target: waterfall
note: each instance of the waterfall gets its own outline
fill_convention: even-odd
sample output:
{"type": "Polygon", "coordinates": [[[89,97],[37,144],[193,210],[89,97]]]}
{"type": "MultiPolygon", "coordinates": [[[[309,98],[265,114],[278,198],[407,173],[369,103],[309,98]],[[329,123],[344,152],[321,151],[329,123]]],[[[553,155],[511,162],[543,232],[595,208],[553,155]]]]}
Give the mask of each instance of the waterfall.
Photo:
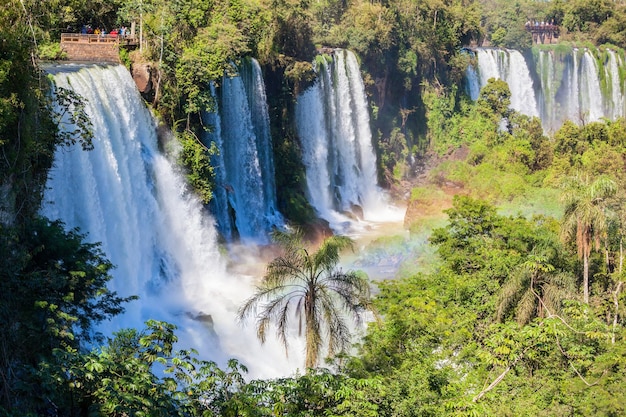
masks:
{"type": "Polygon", "coordinates": [[[101,242],[103,251],[116,267],[109,287],[123,296],[138,295],[140,299],[129,304],[125,313],[98,329],[108,335],[121,328],[141,328],[146,319],[166,320],[179,326],[178,334],[182,348],[195,347],[204,359],[214,360],[223,366],[228,358],[238,358],[248,367],[253,377],[271,377],[287,375],[303,362],[299,351],[285,359],[283,348],[275,341],[269,340],[264,347],[257,341],[254,326],[239,326],[236,320],[237,309],[252,293],[252,277],[229,272],[224,258],[218,249],[214,220],[207,215],[202,205],[187,188],[183,177],[169,160],[158,150],[155,121],[145,106],[127,70],[121,66],[57,66],[49,69],[57,85],[72,89],[87,101],[86,111],[93,124],[94,151],[82,151],[79,146],[58,149],[55,154],[54,168],[50,171],[41,212],[47,217],[64,221],[68,228],[78,227],[90,242],[101,242]]]}
{"type": "Polygon", "coordinates": [[[466,69],[466,92],[469,97],[474,101],[478,99],[480,92],[481,85],[480,80],[478,73],[476,69],[473,65],[469,65],[466,69]]]}
{"type": "Polygon", "coordinates": [[[540,116],[546,132],[554,132],[568,119],[580,124],[601,120],[605,117],[613,120],[626,115],[624,96],[625,87],[624,80],[620,75],[624,65],[622,58],[618,53],[609,49],[603,52],[594,50],[574,48],[565,52],[554,49],[536,49],[532,57],[525,58],[519,51],[509,50],[479,48],[476,52],[478,60],[478,68],[468,68],[466,73],[468,85],[475,89],[484,86],[491,76],[507,81],[511,90],[511,107],[529,116],[540,116]],[[471,71],[476,71],[480,76],[474,78],[471,71]]]}
{"type": "Polygon", "coordinates": [[[539,74],[548,74],[554,82],[554,86],[546,91],[544,84],[539,87],[544,90],[543,99],[546,103],[541,113],[541,117],[544,122],[544,128],[549,131],[556,131],[565,120],[571,120],[577,123],[586,123],[600,120],[605,117],[613,120],[626,115],[624,105],[624,85],[619,76],[619,69],[622,65],[620,57],[613,51],[606,51],[606,61],[599,62],[594,55],[594,50],[573,48],[568,54],[558,54],[550,50],[542,50],[538,52],[539,58],[536,70],[539,74]]]}
{"type": "Polygon", "coordinates": [[[218,188],[215,194],[215,202],[212,207],[218,222],[218,228],[227,240],[232,240],[236,235],[245,242],[267,243],[269,234],[274,228],[283,226],[284,221],[277,208],[274,174],[273,155],[265,88],[260,67],[255,59],[251,59],[239,65],[239,76],[225,76],[218,91],[212,90],[217,104],[215,109],[204,116],[211,129],[204,141],[216,143],[220,153],[213,159],[216,169],[218,188]]]}
{"type": "Polygon", "coordinates": [[[588,115],[583,115],[586,122],[597,121],[601,118],[604,113],[603,102],[603,98],[598,87],[600,87],[600,82],[598,76],[598,69],[594,58],[587,50],[583,56],[582,64],[581,89],[581,103],[582,107],[588,115]]]}
{"type": "Polygon", "coordinates": [[[624,64],[621,57],[612,50],[607,50],[608,62],[605,63],[606,78],[608,79],[607,86],[611,92],[607,105],[609,110],[608,113],[608,117],[613,120],[622,117],[626,117],[626,106],[625,95],[626,83],[620,80],[620,68],[624,69],[624,64]]]}
{"type": "Polygon", "coordinates": [[[511,94],[511,108],[512,108],[530,116],[539,116],[535,95],[533,88],[533,83],[524,58],[519,51],[511,50],[489,49],[479,49],[477,52],[478,58],[481,87],[487,84],[488,79],[492,78],[501,79],[508,83],[511,94]]]}
{"type": "Polygon", "coordinates": [[[386,221],[402,216],[399,212],[388,205],[382,192],[377,185],[376,158],[372,144],[367,98],[356,57],[351,51],[335,50],[332,56],[322,55],[316,60],[317,82],[298,97],[295,112],[297,130],[301,143],[306,174],[307,197],[319,216],[327,221],[335,232],[343,233],[358,228],[357,218],[367,221],[386,221]]]}
{"type": "MultiPolygon", "coordinates": [[[[213,191],[213,197],[210,202],[211,211],[216,219],[216,225],[220,233],[225,240],[229,242],[234,240],[235,226],[233,220],[230,215],[229,208],[229,189],[227,185],[227,180],[223,155],[224,146],[222,136],[221,123],[219,115],[219,103],[215,102],[213,111],[207,112],[203,115],[203,119],[209,127],[209,129],[204,140],[207,146],[210,146],[210,141],[214,142],[219,152],[211,157],[211,162],[214,168],[215,182],[216,185],[213,191]]],[[[215,85],[211,84],[211,95],[215,100],[216,96],[215,85]]]]}

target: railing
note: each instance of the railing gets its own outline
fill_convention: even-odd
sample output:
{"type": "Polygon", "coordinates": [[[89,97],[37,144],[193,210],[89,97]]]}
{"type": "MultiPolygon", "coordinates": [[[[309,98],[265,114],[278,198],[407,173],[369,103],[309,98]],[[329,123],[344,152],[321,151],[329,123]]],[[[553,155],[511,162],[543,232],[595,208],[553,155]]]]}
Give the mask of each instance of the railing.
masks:
{"type": "Polygon", "coordinates": [[[87,34],[65,33],[61,33],[61,43],[86,43],[91,44],[114,43],[118,43],[124,45],[136,45],[137,43],[135,38],[127,35],[122,37],[116,34],[87,34]]]}
{"type": "Polygon", "coordinates": [[[536,24],[532,24],[531,22],[527,22],[525,26],[526,30],[531,33],[533,43],[542,44],[548,43],[552,43],[554,39],[559,38],[559,27],[556,25],[548,23],[536,24]]]}
{"type": "Polygon", "coordinates": [[[528,22],[525,26],[526,30],[532,33],[558,33],[560,28],[556,25],[552,24],[528,24],[528,22]]]}

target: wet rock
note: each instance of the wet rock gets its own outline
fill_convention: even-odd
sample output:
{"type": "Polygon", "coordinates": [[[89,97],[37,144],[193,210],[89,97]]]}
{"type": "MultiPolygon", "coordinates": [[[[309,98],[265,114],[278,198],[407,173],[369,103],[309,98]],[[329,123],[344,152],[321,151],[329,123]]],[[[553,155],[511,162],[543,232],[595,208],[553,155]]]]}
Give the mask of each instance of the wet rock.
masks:
{"type": "Polygon", "coordinates": [[[153,87],[152,82],[151,68],[150,64],[144,63],[140,64],[133,64],[132,69],[132,76],[136,84],[139,91],[143,94],[150,93],[153,87]]]}

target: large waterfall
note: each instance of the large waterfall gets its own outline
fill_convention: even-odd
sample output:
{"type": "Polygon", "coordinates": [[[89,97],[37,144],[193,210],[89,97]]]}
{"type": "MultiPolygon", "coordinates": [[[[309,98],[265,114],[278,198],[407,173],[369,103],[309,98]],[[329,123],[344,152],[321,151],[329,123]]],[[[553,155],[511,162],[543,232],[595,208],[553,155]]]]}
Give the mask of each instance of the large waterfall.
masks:
{"type": "Polygon", "coordinates": [[[477,98],[479,88],[485,85],[490,77],[506,80],[511,90],[511,107],[530,116],[539,116],[546,131],[556,131],[566,119],[580,124],[599,120],[603,118],[613,119],[626,116],[626,106],[624,100],[626,89],[624,78],[624,59],[620,54],[609,49],[602,51],[583,48],[576,48],[564,51],[558,48],[544,49],[534,49],[531,54],[522,55],[519,51],[487,48],[479,48],[476,52],[478,68],[470,67],[467,72],[468,90],[473,99],[477,98]]]}
{"type": "Polygon", "coordinates": [[[272,143],[269,130],[269,119],[264,85],[261,70],[256,60],[250,58],[238,67],[239,75],[234,77],[225,76],[218,91],[212,89],[216,102],[216,109],[204,117],[211,128],[205,139],[207,143],[213,141],[219,149],[219,154],[214,157],[218,187],[215,192],[215,200],[212,207],[218,222],[219,230],[226,239],[230,241],[237,235],[242,241],[266,243],[269,233],[273,228],[282,226],[283,219],[277,208],[275,187],[272,143]]]}
{"type": "Polygon", "coordinates": [[[308,199],[320,217],[328,221],[335,232],[349,232],[359,224],[353,219],[361,217],[365,221],[382,221],[397,217],[399,213],[390,208],[377,184],[376,157],[373,149],[366,95],[357,60],[352,52],[344,50],[335,50],[332,55],[320,55],[315,63],[318,76],[316,83],[298,97],[296,108],[296,124],[303,152],[303,162],[305,166],[308,199]]]}
{"type": "MultiPolygon", "coordinates": [[[[42,214],[54,219],[61,219],[70,228],[79,227],[90,242],[101,242],[103,250],[116,267],[110,287],[121,295],[138,295],[141,299],[128,305],[125,314],[102,326],[101,330],[106,333],[127,327],[141,328],[145,320],[152,318],[172,322],[180,326],[181,344],[197,348],[205,359],[213,359],[222,365],[227,358],[236,357],[249,367],[254,377],[268,377],[288,374],[303,362],[299,351],[285,359],[283,348],[271,340],[263,347],[257,340],[253,326],[241,327],[236,321],[237,308],[252,292],[252,277],[230,274],[216,244],[217,236],[213,219],[206,215],[202,206],[187,188],[183,178],[165,156],[158,151],[155,122],[143,103],[127,70],[121,66],[58,66],[50,69],[58,86],[72,89],[87,100],[86,111],[94,126],[94,151],[82,151],[80,147],[60,148],[56,151],[54,167],[49,175],[42,214]]],[[[242,127],[241,134],[253,128],[244,125],[251,122],[230,115],[224,121],[242,127]]],[[[240,98],[231,97],[226,102],[234,106],[240,98]]]]}

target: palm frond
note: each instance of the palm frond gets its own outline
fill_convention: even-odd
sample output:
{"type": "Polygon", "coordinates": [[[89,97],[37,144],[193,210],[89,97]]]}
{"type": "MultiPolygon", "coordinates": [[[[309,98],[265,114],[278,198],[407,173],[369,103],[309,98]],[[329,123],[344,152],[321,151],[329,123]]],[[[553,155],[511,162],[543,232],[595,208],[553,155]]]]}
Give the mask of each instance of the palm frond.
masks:
{"type": "Polygon", "coordinates": [[[296,293],[303,290],[302,286],[286,284],[281,286],[266,286],[262,284],[261,286],[257,286],[256,291],[253,296],[246,300],[244,304],[240,308],[238,314],[238,319],[243,320],[251,314],[255,314],[257,306],[261,303],[266,300],[274,299],[276,297],[281,298],[283,294],[296,293]]]}
{"type": "Polygon", "coordinates": [[[294,252],[303,246],[302,244],[304,233],[300,228],[297,228],[292,231],[288,231],[276,230],[272,233],[272,240],[276,243],[284,248],[288,252],[294,252]]]}
{"type": "Polygon", "coordinates": [[[564,300],[567,299],[570,294],[568,291],[566,291],[561,287],[552,283],[548,283],[543,286],[542,290],[543,296],[542,301],[545,307],[550,314],[562,315],[561,307],[564,300]]]}
{"type": "MultiPolygon", "coordinates": [[[[261,312],[258,314],[257,327],[259,329],[264,325],[262,335],[258,329],[257,335],[263,344],[265,341],[265,334],[270,323],[276,323],[276,335],[287,351],[288,347],[288,340],[287,335],[289,327],[289,318],[294,299],[299,300],[302,295],[298,293],[289,293],[277,298],[262,306],[261,312]]],[[[299,303],[296,303],[296,308],[293,309],[296,316],[300,314],[298,307],[299,303]]]]}
{"type": "Polygon", "coordinates": [[[274,319],[276,323],[276,333],[278,338],[281,342],[285,348],[285,352],[287,356],[288,350],[288,343],[287,332],[289,325],[289,313],[290,303],[291,297],[280,304],[277,304],[282,306],[280,309],[274,310],[277,313],[274,319]]]}
{"type": "Polygon", "coordinates": [[[295,279],[306,281],[306,277],[303,273],[305,262],[304,260],[296,257],[278,257],[271,261],[268,265],[263,279],[267,284],[272,286],[281,285],[286,281],[293,281],[295,279]]]}
{"type": "MultiPolygon", "coordinates": [[[[305,297],[304,296],[299,299],[297,304],[296,306],[296,310],[297,312],[301,312],[304,304],[305,297]]],[[[298,314],[298,335],[301,336],[302,334],[302,322],[303,314],[298,314]]]]}
{"type": "Polygon", "coordinates": [[[591,184],[590,189],[591,194],[594,198],[598,198],[603,199],[611,196],[615,194],[617,190],[617,184],[613,180],[606,176],[600,176],[591,184]]]}
{"type": "Polygon", "coordinates": [[[529,323],[532,318],[535,314],[537,309],[538,300],[535,293],[529,289],[525,291],[517,305],[516,312],[516,320],[521,324],[525,324],[529,323]]]}
{"type": "Polygon", "coordinates": [[[368,308],[370,301],[370,290],[368,281],[355,272],[349,272],[347,273],[337,273],[327,277],[324,283],[325,289],[333,292],[340,303],[342,308],[353,315],[356,320],[360,319],[359,313],[368,308]]]}
{"type": "Polygon", "coordinates": [[[497,303],[496,318],[497,321],[503,321],[505,317],[510,310],[518,301],[520,299],[523,292],[528,286],[530,281],[530,276],[524,269],[520,269],[513,272],[510,278],[503,285],[500,290],[497,303]]]}
{"type": "Polygon", "coordinates": [[[560,288],[567,297],[573,297],[576,291],[577,284],[575,276],[569,273],[563,272],[552,275],[550,279],[550,283],[560,288]]]}
{"type": "Polygon", "coordinates": [[[606,221],[608,200],[616,194],[617,186],[615,182],[606,176],[597,177],[593,182],[587,174],[579,174],[562,180],[562,189],[561,200],[564,204],[564,215],[562,225],[562,236],[565,241],[571,241],[575,235],[579,257],[588,256],[592,240],[599,243],[599,237],[605,233],[607,225],[606,221]]]}
{"type": "Polygon", "coordinates": [[[328,345],[328,355],[332,356],[348,347],[350,340],[350,330],[340,312],[334,305],[332,294],[323,291],[323,296],[318,299],[324,317],[324,321],[327,327],[328,345]]]}
{"type": "Polygon", "coordinates": [[[332,236],[332,237],[325,239],[317,251],[313,256],[313,261],[316,270],[330,271],[336,266],[339,261],[341,251],[347,248],[353,248],[354,242],[351,238],[344,236],[332,236]]]}
{"type": "Polygon", "coordinates": [[[270,324],[270,319],[269,315],[264,317],[260,317],[257,321],[257,336],[263,345],[264,344],[266,340],[266,336],[267,330],[270,324]]]}

